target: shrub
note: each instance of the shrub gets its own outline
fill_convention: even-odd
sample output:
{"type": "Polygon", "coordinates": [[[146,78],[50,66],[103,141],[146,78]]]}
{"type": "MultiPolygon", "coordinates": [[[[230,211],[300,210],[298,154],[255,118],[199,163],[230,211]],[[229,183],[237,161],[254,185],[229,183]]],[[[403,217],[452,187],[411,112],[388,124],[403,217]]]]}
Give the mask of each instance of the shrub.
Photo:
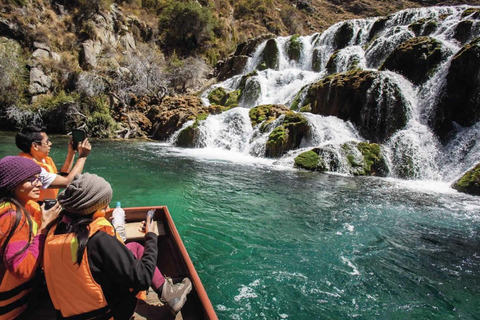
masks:
{"type": "Polygon", "coordinates": [[[70,104],[75,102],[78,98],[78,94],[75,93],[67,94],[62,90],[56,95],[43,95],[38,97],[33,104],[32,107],[35,110],[53,110],[58,108],[65,104],[70,104]]]}
{"type": "Polygon", "coordinates": [[[14,104],[17,105],[21,105],[26,104],[25,92],[26,92],[28,85],[29,74],[26,66],[26,62],[22,55],[22,52],[20,46],[16,41],[4,38],[0,38],[0,107],[6,107],[14,104]]]}
{"type": "Polygon", "coordinates": [[[159,17],[159,29],[162,33],[163,43],[168,47],[177,49],[179,54],[184,55],[191,54],[191,51],[204,48],[207,42],[214,38],[213,30],[216,24],[216,20],[208,7],[201,7],[197,2],[182,2],[172,1],[162,11],[159,17]]]}
{"type": "Polygon", "coordinates": [[[112,137],[116,127],[116,123],[110,115],[104,113],[98,112],[94,112],[87,120],[87,126],[89,135],[93,137],[108,138],[112,137]]]}

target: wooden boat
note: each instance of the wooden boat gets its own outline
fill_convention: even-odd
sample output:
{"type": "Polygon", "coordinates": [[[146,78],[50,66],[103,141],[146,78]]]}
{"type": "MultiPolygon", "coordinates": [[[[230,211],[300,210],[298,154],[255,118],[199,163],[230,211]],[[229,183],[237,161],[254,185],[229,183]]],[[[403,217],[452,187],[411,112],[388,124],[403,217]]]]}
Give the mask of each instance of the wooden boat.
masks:
{"type": "MultiPolygon", "coordinates": [[[[178,314],[174,316],[166,305],[161,304],[155,292],[150,289],[148,293],[145,301],[139,300],[136,311],[132,319],[138,320],[143,319],[158,319],[213,320],[218,319],[201,281],[182,241],[171,216],[166,206],[156,206],[152,207],[140,207],[124,208],[126,216],[126,221],[127,243],[134,240],[143,244],[144,234],[138,231],[143,220],[144,222],[148,210],[155,209],[154,219],[157,223],[158,229],[158,255],[157,266],[162,273],[172,278],[175,283],[181,281],[184,277],[188,277],[192,283],[192,291],[188,294],[186,303],[178,314]]],[[[48,296],[46,290],[42,298],[34,308],[35,312],[35,319],[56,319],[56,315],[51,301],[45,301],[48,296]]],[[[106,213],[106,218],[110,219],[113,209],[106,213]]]]}
{"type": "MultiPolygon", "coordinates": [[[[132,241],[142,242],[145,235],[138,231],[142,221],[144,221],[148,210],[155,209],[154,219],[157,223],[158,229],[158,255],[157,266],[162,273],[170,277],[176,282],[180,282],[184,277],[188,277],[191,281],[193,286],[192,290],[187,297],[187,301],[181,310],[181,312],[174,317],[170,312],[168,307],[160,304],[156,294],[151,289],[145,302],[140,301],[137,308],[134,319],[182,319],[189,320],[206,319],[218,319],[201,281],[182,241],[171,216],[166,206],[155,206],[153,207],[140,207],[124,208],[126,216],[126,224],[127,242],[132,241]]],[[[113,211],[113,209],[106,214],[107,220],[113,211]]]]}

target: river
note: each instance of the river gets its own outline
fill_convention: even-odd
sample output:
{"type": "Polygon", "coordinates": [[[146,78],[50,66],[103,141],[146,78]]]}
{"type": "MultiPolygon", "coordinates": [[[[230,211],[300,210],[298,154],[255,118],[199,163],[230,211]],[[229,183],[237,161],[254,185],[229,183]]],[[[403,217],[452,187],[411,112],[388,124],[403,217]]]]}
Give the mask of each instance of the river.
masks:
{"type": "MultiPolygon", "coordinates": [[[[167,205],[216,311],[220,319],[446,319],[451,318],[480,319],[480,206],[478,198],[456,192],[443,182],[411,181],[369,177],[356,177],[300,171],[272,165],[266,160],[204,150],[177,149],[167,144],[152,142],[92,140],[93,149],[84,171],[98,174],[111,183],[114,191],[111,207],[118,200],[124,206],[167,205]]],[[[14,143],[14,132],[0,132],[0,157],[18,153],[14,143]]],[[[66,155],[67,137],[52,136],[52,156],[59,166],[66,155]]]]}

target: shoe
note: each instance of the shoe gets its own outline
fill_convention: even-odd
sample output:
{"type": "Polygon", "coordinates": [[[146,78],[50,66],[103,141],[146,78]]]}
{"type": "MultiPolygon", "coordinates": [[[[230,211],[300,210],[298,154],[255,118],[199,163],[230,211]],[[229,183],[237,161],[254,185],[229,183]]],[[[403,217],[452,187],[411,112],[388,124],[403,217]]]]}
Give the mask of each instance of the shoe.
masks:
{"type": "Polygon", "coordinates": [[[170,308],[173,314],[176,315],[181,309],[185,303],[187,299],[187,294],[191,291],[192,287],[191,281],[187,278],[184,278],[181,283],[173,284],[172,278],[166,278],[165,281],[160,298],[160,300],[165,302],[170,308]]]}

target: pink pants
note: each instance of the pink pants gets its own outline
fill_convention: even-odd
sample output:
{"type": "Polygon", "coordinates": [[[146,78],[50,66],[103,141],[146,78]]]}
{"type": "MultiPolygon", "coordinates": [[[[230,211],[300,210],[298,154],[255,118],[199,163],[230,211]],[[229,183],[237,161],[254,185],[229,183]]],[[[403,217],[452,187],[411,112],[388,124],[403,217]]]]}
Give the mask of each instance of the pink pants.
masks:
{"type": "MultiPolygon", "coordinates": [[[[135,258],[139,260],[143,255],[144,251],[144,247],[140,244],[136,242],[130,242],[126,244],[126,247],[132,252],[135,257],[135,258]]],[[[159,270],[156,266],[155,269],[152,281],[152,285],[151,286],[156,292],[165,281],[165,279],[159,270]]]]}

